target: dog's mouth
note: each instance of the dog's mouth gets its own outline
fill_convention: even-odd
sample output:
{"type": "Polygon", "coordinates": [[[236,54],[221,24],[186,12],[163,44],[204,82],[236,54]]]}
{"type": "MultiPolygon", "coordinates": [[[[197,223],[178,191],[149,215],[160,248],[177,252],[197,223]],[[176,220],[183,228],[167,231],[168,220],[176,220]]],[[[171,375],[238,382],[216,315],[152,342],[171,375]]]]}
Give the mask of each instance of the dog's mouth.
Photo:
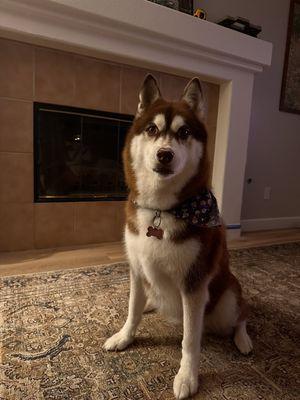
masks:
{"type": "Polygon", "coordinates": [[[171,170],[171,169],[161,165],[157,165],[153,170],[154,172],[159,173],[157,174],[167,177],[165,176],[171,175],[173,174],[173,170],[171,170]]]}

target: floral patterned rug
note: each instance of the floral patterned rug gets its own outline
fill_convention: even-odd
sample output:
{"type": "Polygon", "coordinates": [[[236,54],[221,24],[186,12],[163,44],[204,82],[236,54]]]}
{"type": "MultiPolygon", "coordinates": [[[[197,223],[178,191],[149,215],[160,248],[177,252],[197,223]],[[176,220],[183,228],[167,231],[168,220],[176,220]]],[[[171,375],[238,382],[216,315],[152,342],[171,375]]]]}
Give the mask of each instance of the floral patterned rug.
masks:
{"type": "MultiPolygon", "coordinates": [[[[126,316],[129,287],[128,283],[128,267],[125,263],[105,266],[96,266],[71,270],[2,278],[0,282],[0,400],[38,400],[42,399],[65,400],[98,400],[129,399],[164,400],[173,399],[172,382],[179,366],[181,332],[166,323],[156,314],[145,315],[134,344],[122,353],[107,353],[102,350],[102,345],[106,338],[120,327],[126,316]]],[[[199,368],[200,392],[195,398],[205,400],[227,400],[231,399],[254,400],[258,399],[287,400],[299,398],[299,326],[296,319],[299,314],[299,281],[300,243],[243,250],[231,251],[231,267],[241,281],[252,311],[248,329],[254,344],[254,352],[249,356],[240,355],[230,340],[205,335],[199,368]]]]}

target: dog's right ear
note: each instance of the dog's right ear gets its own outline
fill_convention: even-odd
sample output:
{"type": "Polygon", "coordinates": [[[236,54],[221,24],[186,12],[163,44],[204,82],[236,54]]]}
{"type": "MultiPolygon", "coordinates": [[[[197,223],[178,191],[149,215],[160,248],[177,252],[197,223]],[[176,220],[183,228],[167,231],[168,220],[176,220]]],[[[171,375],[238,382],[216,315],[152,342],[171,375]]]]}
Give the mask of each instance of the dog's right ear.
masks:
{"type": "Polygon", "coordinates": [[[139,102],[136,116],[140,116],[147,108],[148,107],[158,99],[162,96],[161,95],[156,79],[150,74],[148,74],[145,79],[139,93],[139,102]]]}

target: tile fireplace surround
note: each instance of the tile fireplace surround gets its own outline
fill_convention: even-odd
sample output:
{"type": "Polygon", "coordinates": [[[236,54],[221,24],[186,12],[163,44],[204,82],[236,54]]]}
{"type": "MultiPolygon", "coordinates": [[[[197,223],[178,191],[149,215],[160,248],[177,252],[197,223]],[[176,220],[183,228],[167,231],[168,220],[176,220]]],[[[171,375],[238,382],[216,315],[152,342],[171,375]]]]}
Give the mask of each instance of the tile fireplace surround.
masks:
{"type": "Polygon", "coordinates": [[[213,164],[212,184],[223,215],[230,228],[229,235],[239,235],[240,217],[254,74],[271,64],[271,44],[151,3],[143,0],[122,0],[122,8],[117,1],[75,0],[2,0],[0,6],[0,124],[0,251],[16,250],[74,245],[120,240],[122,235],[123,213],[123,202],[94,202],[33,204],[33,101],[45,102],[93,109],[131,114],[135,112],[138,87],[146,72],[151,70],[160,82],[163,94],[170,99],[177,98],[189,77],[197,75],[204,81],[209,105],[207,119],[207,124],[210,137],[210,153],[213,164]],[[178,30],[179,26],[185,26],[184,30],[178,30]]]}

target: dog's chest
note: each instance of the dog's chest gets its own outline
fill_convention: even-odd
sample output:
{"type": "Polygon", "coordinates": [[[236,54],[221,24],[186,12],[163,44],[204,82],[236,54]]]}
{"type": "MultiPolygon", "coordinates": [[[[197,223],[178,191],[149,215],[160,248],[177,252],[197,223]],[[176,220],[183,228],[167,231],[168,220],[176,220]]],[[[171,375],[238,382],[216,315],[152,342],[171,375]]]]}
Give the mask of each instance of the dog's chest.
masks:
{"type": "Polygon", "coordinates": [[[184,228],[184,221],[178,221],[171,215],[165,212],[161,213],[161,218],[159,227],[163,232],[163,238],[159,239],[155,236],[147,236],[148,228],[158,223],[157,218],[154,222],[155,212],[151,210],[138,209],[137,212],[137,218],[136,223],[139,231],[138,235],[131,233],[127,230],[125,238],[128,252],[130,257],[135,259],[140,268],[142,268],[146,274],[150,270],[160,270],[169,275],[180,276],[185,273],[196,260],[201,249],[201,245],[199,241],[195,239],[190,239],[180,242],[176,242],[171,238],[184,228]]]}

